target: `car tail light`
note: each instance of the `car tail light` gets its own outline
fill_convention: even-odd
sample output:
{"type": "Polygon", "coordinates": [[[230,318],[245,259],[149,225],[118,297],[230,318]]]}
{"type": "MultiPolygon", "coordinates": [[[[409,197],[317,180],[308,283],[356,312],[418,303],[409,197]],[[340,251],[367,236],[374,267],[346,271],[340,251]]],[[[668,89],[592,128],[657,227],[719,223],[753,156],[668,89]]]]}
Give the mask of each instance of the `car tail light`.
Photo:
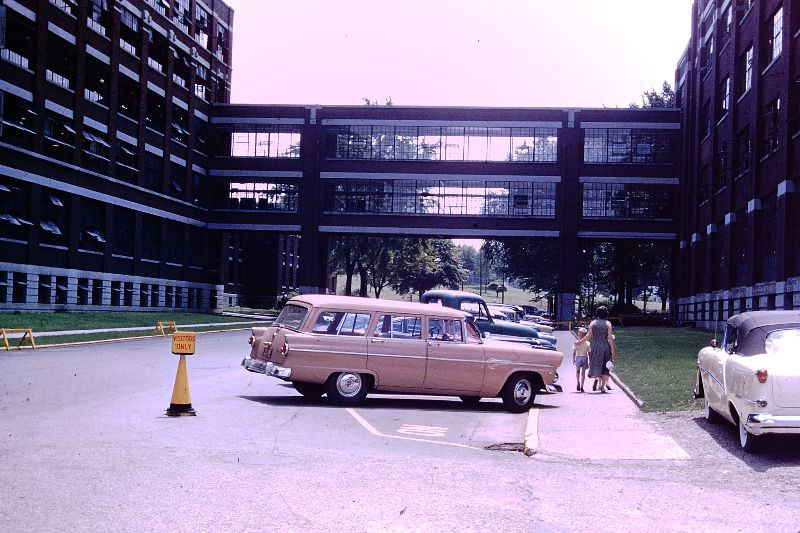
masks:
{"type": "Polygon", "coordinates": [[[248,344],[251,346],[253,346],[255,341],[255,339],[254,335],[251,334],[248,339],[248,344]]]}
{"type": "Polygon", "coordinates": [[[766,382],[768,377],[768,373],[766,369],[761,369],[755,372],[758,379],[758,381],[762,384],[766,382]]]}
{"type": "Polygon", "coordinates": [[[288,343],[284,342],[280,349],[280,354],[284,356],[286,356],[289,350],[288,343]]]}

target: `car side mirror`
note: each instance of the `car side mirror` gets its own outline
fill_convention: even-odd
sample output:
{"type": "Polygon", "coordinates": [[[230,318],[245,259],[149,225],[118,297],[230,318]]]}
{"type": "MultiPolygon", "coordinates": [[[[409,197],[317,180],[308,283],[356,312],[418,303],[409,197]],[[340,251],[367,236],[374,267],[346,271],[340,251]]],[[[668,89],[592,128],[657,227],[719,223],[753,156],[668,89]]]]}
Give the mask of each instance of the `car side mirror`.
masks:
{"type": "Polygon", "coordinates": [[[710,344],[712,348],[716,348],[718,347],[718,343],[717,339],[712,339],[710,343],[710,344]]]}

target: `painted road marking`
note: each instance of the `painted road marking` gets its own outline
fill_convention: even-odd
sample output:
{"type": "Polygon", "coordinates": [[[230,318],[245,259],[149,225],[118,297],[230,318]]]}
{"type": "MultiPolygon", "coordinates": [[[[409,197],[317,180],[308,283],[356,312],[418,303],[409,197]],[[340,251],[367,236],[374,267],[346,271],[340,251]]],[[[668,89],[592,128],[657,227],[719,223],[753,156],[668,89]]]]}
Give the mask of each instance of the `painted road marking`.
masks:
{"type": "Polygon", "coordinates": [[[524,444],[524,453],[529,456],[534,454],[537,452],[539,445],[538,428],[539,408],[532,408],[529,412],[525,433],[524,444]]]}
{"type": "Polygon", "coordinates": [[[389,435],[381,433],[375,428],[365,419],[354,410],[351,408],[346,408],[346,410],[356,421],[370,433],[375,436],[404,440],[408,440],[422,442],[444,445],[483,451],[483,449],[477,447],[456,443],[409,437],[394,435],[389,435]]]}
{"type": "Polygon", "coordinates": [[[428,426],[420,425],[404,424],[401,428],[397,430],[398,433],[434,437],[445,437],[448,428],[444,427],[428,426]]]}

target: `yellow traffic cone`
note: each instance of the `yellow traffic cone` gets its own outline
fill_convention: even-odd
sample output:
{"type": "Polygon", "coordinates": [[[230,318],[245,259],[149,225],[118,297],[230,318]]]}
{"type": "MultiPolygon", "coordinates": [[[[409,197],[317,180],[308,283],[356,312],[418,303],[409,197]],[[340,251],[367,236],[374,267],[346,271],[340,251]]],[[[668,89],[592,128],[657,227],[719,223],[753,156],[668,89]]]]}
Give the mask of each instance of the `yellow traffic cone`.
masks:
{"type": "Polygon", "coordinates": [[[191,402],[185,356],[181,354],[175,380],[170,406],[165,413],[168,416],[196,416],[196,412],[192,407],[191,402]]]}

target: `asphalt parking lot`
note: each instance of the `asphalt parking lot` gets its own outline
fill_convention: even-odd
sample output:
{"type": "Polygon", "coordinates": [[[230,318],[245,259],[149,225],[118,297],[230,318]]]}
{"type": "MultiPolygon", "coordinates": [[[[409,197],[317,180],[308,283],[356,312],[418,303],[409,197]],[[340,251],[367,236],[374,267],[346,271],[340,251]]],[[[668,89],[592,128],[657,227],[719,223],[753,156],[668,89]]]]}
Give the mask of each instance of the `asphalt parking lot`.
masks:
{"type": "Polygon", "coordinates": [[[195,417],[167,418],[163,414],[170,401],[177,361],[164,338],[0,354],[0,531],[226,531],[230,530],[333,531],[505,531],[509,528],[543,531],[698,530],[797,531],[800,521],[795,499],[800,485],[800,450],[795,439],[756,458],[739,451],[732,428],[707,425],[697,413],[641,414],[618,388],[606,395],[568,392],[572,384],[571,362],[561,374],[566,393],[539,396],[531,414],[511,415],[495,400],[483,400],[477,409],[467,409],[459,400],[440,397],[372,395],[360,406],[344,410],[324,400],[308,401],[283,382],[243,371],[239,364],[247,349],[247,332],[200,335],[197,354],[187,360],[195,417]],[[528,457],[519,452],[527,430],[536,429],[537,453],[528,457]]]}

